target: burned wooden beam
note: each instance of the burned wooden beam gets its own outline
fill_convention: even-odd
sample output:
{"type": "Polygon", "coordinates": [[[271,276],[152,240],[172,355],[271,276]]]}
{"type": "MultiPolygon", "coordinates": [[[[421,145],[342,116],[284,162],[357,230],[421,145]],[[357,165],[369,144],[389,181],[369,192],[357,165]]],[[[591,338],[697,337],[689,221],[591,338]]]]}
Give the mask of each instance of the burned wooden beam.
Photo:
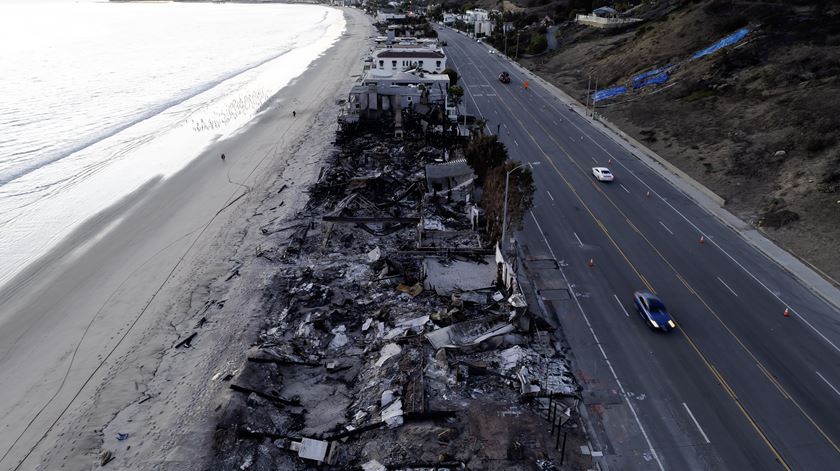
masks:
{"type": "Polygon", "coordinates": [[[230,389],[241,393],[248,394],[254,393],[258,396],[271,401],[277,403],[285,405],[298,405],[296,401],[292,401],[287,399],[280,396],[246,387],[235,384],[230,384],[230,389]]]}
{"type": "Polygon", "coordinates": [[[248,357],[247,360],[248,361],[256,363],[271,363],[283,365],[294,365],[314,367],[318,367],[325,366],[321,363],[300,361],[282,358],[260,357],[248,357]]]}
{"type": "Polygon", "coordinates": [[[458,411],[438,410],[428,410],[424,412],[405,413],[403,417],[405,421],[412,421],[435,420],[450,418],[454,418],[458,411]]]}
{"type": "Polygon", "coordinates": [[[197,332],[193,332],[191,335],[176,344],[175,347],[176,349],[184,346],[188,347],[191,346],[191,343],[193,339],[197,336],[197,332]]]}
{"type": "Polygon", "coordinates": [[[364,426],[355,429],[342,432],[325,439],[329,441],[334,441],[340,439],[357,435],[361,433],[380,428],[386,425],[385,421],[380,421],[364,426]]]}
{"type": "Polygon", "coordinates": [[[421,221],[419,217],[360,217],[338,216],[323,216],[321,220],[325,222],[359,224],[380,223],[409,224],[417,224],[421,221]]]}
{"type": "Polygon", "coordinates": [[[470,373],[478,375],[485,374],[493,375],[511,381],[519,382],[518,378],[503,374],[493,370],[484,365],[472,362],[461,360],[457,362],[462,365],[467,366],[470,373]]]}
{"type": "Polygon", "coordinates": [[[268,438],[273,440],[287,438],[289,438],[284,435],[275,433],[268,432],[256,431],[245,428],[237,427],[235,431],[237,435],[243,438],[247,438],[258,439],[268,438]]]}

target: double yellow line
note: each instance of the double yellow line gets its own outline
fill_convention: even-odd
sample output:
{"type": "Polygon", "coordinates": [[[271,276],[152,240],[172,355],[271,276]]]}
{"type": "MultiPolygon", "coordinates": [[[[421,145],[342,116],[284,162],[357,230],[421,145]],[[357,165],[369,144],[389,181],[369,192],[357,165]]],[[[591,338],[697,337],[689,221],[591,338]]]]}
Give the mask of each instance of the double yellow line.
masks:
{"type": "MultiPolygon", "coordinates": [[[[643,238],[650,248],[654,250],[691,294],[695,295],[707,309],[719,322],[753,360],[762,373],[780,392],[784,398],[790,400],[800,412],[815,428],[828,443],[840,454],[840,448],[773,376],[769,372],[747,346],[743,342],[725,323],[685,278],[632,222],[627,216],[603,190],[594,186],[625,219],[628,225],[643,238]]],[[[534,143],[551,166],[595,222],[636,275],[651,292],[655,293],[653,286],[640,272],[620,247],[604,224],[598,219],[573,186],[560,170],[554,161],[545,151],[538,141],[504,101],[499,102],[508,110],[509,116],[515,120],[534,143]]],[[[778,462],[787,470],[791,469],[776,447],[772,443],[767,435],[746,409],[733,389],[721,374],[709,361],[685,329],[680,329],[691,347],[719,384],[732,399],[740,411],[773,454],[778,462]]],[[[536,123],[557,146],[571,163],[583,173],[587,173],[571,156],[564,146],[555,139],[539,120],[535,119],[536,123]]],[[[522,104],[508,89],[508,94],[515,100],[522,104]]]]}

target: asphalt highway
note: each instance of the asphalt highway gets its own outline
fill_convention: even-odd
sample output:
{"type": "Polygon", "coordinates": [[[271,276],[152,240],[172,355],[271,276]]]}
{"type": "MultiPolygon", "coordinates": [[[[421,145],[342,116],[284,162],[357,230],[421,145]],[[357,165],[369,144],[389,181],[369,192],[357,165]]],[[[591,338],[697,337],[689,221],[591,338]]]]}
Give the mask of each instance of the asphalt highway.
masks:
{"type": "Polygon", "coordinates": [[[592,433],[592,449],[610,469],[784,469],[819,470],[840,468],[840,313],[775,262],[748,244],[740,235],[579,114],[570,110],[566,103],[483,44],[449,29],[438,29],[451,67],[459,71],[467,112],[487,119],[487,132],[499,135],[514,160],[538,163],[532,168],[537,187],[534,207],[517,239],[537,272],[538,288],[549,294],[570,287],[571,299],[545,302],[562,326],[575,358],[575,373],[581,384],[592,433]],[[647,328],[633,307],[632,292],[645,289],[661,296],[679,327],[667,335],[647,328]],[[596,182],[590,173],[593,166],[608,166],[617,177],[613,183],[596,182]],[[501,84],[496,77],[503,69],[511,74],[511,84],[501,84]]]}

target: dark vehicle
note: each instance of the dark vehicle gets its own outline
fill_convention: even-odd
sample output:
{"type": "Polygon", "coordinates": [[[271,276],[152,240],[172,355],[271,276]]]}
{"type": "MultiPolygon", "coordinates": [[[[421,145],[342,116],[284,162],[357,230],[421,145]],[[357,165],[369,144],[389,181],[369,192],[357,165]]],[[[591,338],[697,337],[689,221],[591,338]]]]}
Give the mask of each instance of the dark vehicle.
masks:
{"type": "Polygon", "coordinates": [[[499,78],[498,76],[500,82],[503,83],[507,84],[511,82],[510,76],[506,71],[505,73],[504,71],[499,74],[499,78]]]}
{"type": "Polygon", "coordinates": [[[440,45],[442,46],[446,46],[448,45],[446,41],[441,41],[440,45]]]}
{"type": "Polygon", "coordinates": [[[638,312],[649,326],[654,329],[667,332],[676,328],[675,324],[661,300],[656,296],[647,292],[634,292],[634,303],[638,312]]]}

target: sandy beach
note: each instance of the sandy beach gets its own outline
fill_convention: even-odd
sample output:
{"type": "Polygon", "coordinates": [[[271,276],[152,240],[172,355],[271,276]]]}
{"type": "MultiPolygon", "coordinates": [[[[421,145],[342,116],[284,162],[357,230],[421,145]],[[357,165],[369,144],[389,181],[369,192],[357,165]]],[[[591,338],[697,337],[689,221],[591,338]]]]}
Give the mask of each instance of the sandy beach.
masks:
{"type": "Polygon", "coordinates": [[[334,133],[338,99],[344,98],[355,74],[360,74],[371,31],[369,19],[358,10],[346,9],[346,31],[342,38],[304,73],[270,100],[261,114],[242,133],[214,145],[176,176],[149,184],[88,223],[0,291],[0,454],[0,469],[89,469],[98,465],[100,452],[107,449],[114,455],[108,469],[202,469],[209,449],[218,407],[225,402],[228,387],[220,380],[241,365],[260,317],[259,297],[253,295],[269,280],[273,268],[267,260],[256,255],[265,239],[259,227],[293,216],[306,202],[305,188],[317,178],[334,133]],[[174,348],[194,333],[189,348],[174,348]],[[117,441],[117,434],[128,434],[127,440],[117,441]]]}

